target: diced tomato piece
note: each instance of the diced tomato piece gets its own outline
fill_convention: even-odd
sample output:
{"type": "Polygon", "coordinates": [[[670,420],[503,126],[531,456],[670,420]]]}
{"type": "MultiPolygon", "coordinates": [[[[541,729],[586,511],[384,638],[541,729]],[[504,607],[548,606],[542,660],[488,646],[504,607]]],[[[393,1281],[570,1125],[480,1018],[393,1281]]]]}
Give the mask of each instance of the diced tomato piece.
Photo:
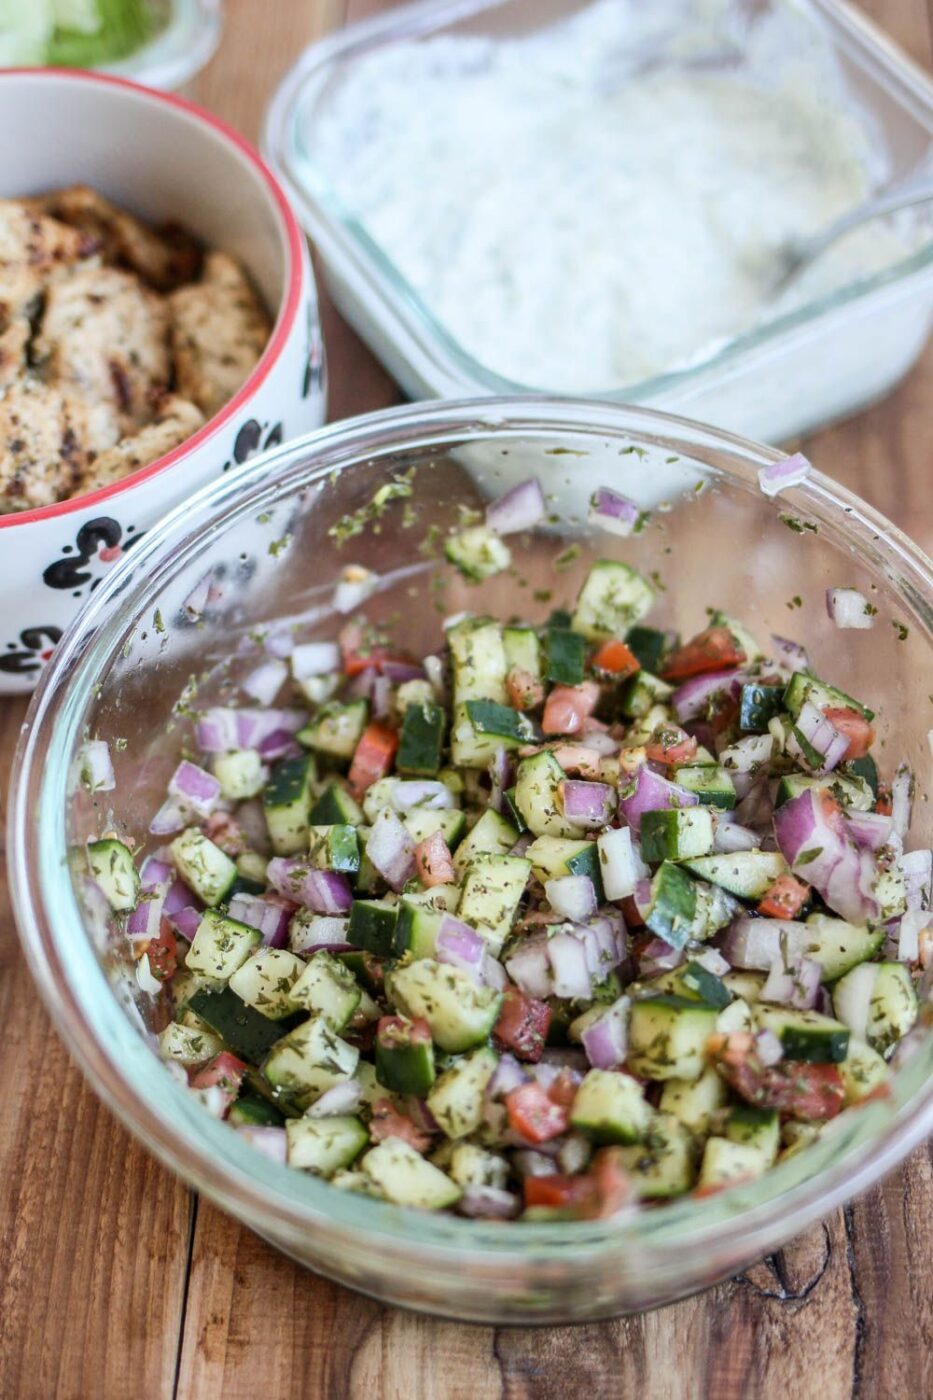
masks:
{"type": "Polygon", "coordinates": [[[377,1029],[377,1039],[383,1047],[388,1048],[400,1045],[417,1045],[430,1043],[432,1038],[430,1027],[421,1017],[410,1021],[398,1016],[384,1016],[379,1019],[377,1029]]]}
{"type": "Polygon", "coordinates": [[[395,731],[375,721],[366,727],[355,750],[348,777],[349,785],[355,796],[359,797],[376,781],[386,776],[392,768],[399,741],[398,735],[395,731]]]}
{"type": "Polygon", "coordinates": [[[592,658],[593,668],[611,675],[617,679],[622,679],[634,674],[640,669],[639,661],[625,643],[619,640],[610,640],[601,645],[592,658]]]}
{"type": "Polygon", "coordinates": [[[506,678],[506,686],[509,702],[512,707],[519,710],[531,710],[541,705],[544,699],[544,688],[542,682],[529,672],[522,669],[513,667],[509,671],[506,678]]]}
{"type": "Polygon", "coordinates": [[[710,627],[672,653],[666,661],[661,674],[666,680],[685,680],[693,676],[741,665],[748,658],[727,627],[710,627]]]}
{"type": "Polygon", "coordinates": [[[555,758],[565,773],[591,779],[598,780],[601,775],[600,757],[594,749],[588,748],[581,744],[558,744],[551,749],[555,758]]]}
{"type": "Polygon", "coordinates": [[[853,760],[866,756],[875,740],[874,730],[866,717],[850,707],[829,707],[823,713],[837,731],[849,740],[845,756],[845,760],[853,760]]]}
{"type": "Polygon", "coordinates": [[[341,634],[340,639],[344,673],[350,679],[369,669],[373,669],[381,675],[386,664],[396,664],[409,666],[417,663],[409,656],[395,651],[383,645],[365,646],[362,630],[357,626],[351,625],[341,634]]]}
{"type": "Polygon", "coordinates": [[[208,1088],[216,1085],[231,1090],[235,1097],[247,1068],[247,1064],[228,1051],[222,1051],[192,1076],[191,1085],[196,1088],[208,1088]]]}
{"type": "Polygon", "coordinates": [[[202,828],[205,836],[232,858],[244,852],[249,846],[240,826],[228,812],[218,811],[210,814],[204,822],[202,828]]]}
{"type": "Polygon", "coordinates": [[[877,813],[888,816],[892,815],[893,809],[892,795],[889,789],[879,784],[878,794],[874,809],[877,813]]]}
{"type": "Polygon", "coordinates": [[[595,1185],[598,1208],[597,1215],[601,1218],[607,1218],[613,1215],[632,1200],[634,1193],[631,1180],[624,1168],[621,1151],[618,1147],[605,1147],[596,1153],[590,1168],[589,1174],[595,1185]]]}
{"type": "Polygon", "coordinates": [[[782,1061],[772,1066],[763,1065],[757,1053],[753,1037],[744,1031],[711,1037],[707,1049],[719,1073],[740,1097],[757,1107],[774,1109],[786,1117],[807,1122],[822,1122],[834,1118],[844,1106],[845,1091],[842,1076],[837,1065],[789,1061],[782,1061]]]}
{"type": "Polygon", "coordinates": [[[575,734],[583,729],[584,722],[593,712],[599,699],[599,687],[592,682],[584,682],[576,686],[555,686],[546,699],[542,720],[542,728],[545,734],[575,734]]]}
{"type": "Polygon", "coordinates": [[[767,917],[793,921],[810,897],[810,887],[789,873],[784,873],[777,878],[758,905],[758,912],[767,917]]]}
{"type": "Polygon", "coordinates": [[[448,884],[455,883],[455,872],[449,847],[440,831],[436,831],[415,846],[415,858],[418,877],[427,888],[440,884],[448,884]]]}
{"type": "Polygon", "coordinates": [[[577,1088],[577,1083],[569,1069],[562,1069],[555,1077],[547,1088],[548,1097],[552,1102],[569,1110],[576,1096],[577,1088]]]}
{"type": "Polygon", "coordinates": [[[696,753],[698,746],[697,739],[675,724],[658,726],[645,748],[646,755],[649,760],[666,765],[687,763],[696,753]]]}
{"type": "Polygon", "coordinates": [[[639,928],[644,927],[644,921],[634,897],[629,896],[622,899],[621,905],[625,923],[628,928],[639,928]]]}
{"type": "Polygon", "coordinates": [[[565,1107],[552,1101],[543,1087],[536,1082],[531,1081],[516,1088],[507,1095],[505,1100],[509,1123],[512,1129],[530,1142],[537,1143],[548,1141],[563,1134],[568,1129],[569,1117],[565,1107]]]}
{"type": "Polygon", "coordinates": [[[570,1208],[592,1208],[596,1198],[596,1185],[589,1175],[573,1176],[556,1173],[543,1176],[529,1176],[524,1179],[523,1186],[524,1204],[526,1208],[537,1206],[561,1209],[570,1208]]]}
{"type": "Polygon", "coordinates": [[[177,966],[177,940],[169,920],[164,917],[160,921],[160,929],[158,937],[150,941],[144,950],[148,957],[151,975],[158,981],[167,982],[173,977],[177,966]]]}
{"type": "Polygon", "coordinates": [[[528,996],[518,988],[510,986],[504,993],[501,1009],[493,1031],[494,1040],[500,1049],[510,1051],[519,1059],[537,1063],[543,1051],[552,1015],[550,1006],[545,1002],[528,996]]]}
{"type": "Polygon", "coordinates": [[[371,1140],[378,1143],[390,1137],[399,1137],[417,1151],[423,1152],[431,1145],[432,1135],[424,1129],[420,1128],[408,1117],[395,1109],[389,1099],[378,1099],[373,1104],[369,1131],[371,1140]]]}

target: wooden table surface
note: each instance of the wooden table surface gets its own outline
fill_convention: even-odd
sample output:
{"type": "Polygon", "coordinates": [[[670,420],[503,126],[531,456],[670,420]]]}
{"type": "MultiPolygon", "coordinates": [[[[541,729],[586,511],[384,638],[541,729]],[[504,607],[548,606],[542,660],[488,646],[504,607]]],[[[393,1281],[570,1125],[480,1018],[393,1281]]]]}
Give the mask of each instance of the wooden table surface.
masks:
{"type": "MultiPolygon", "coordinates": [[[[0,1400],[184,1397],[193,1400],[269,1398],[423,1400],[573,1400],[585,1394],[657,1400],[775,1396],[922,1400],[933,1395],[933,1160],[929,1143],[891,1178],[778,1254],[707,1294],[642,1317],[579,1328],[516,1330],[444,1324],[385,1308],[306,1273],[189,1191],[150,1158],[97,1101],[63,1051],[35,994],[16,942],[3,867],[0,863],[0,1035],[7,1088],[0,1100],[0,1400]]],[[[879,507],[929,549],[933,546],[933,505],[929,488],[933,352],[887,401],[805,444],[814,461],[879,507]]],[[[226,36],[216,58],[194,85],[194,96],[255,138],[266,101],[278,79],[309,40],[387,4],[368,0],[226,0],[226,36]]],[[[400,393],[347,327],[326,307],[332,417],[391,404],[400,393]]],[[[924,0],[862,0],[863,7],[925,67],[933,55],[933,20],[924,0]]],[[[0,795],[5,799],[11,755],[25,705],[0,700],[0,795]]]]}

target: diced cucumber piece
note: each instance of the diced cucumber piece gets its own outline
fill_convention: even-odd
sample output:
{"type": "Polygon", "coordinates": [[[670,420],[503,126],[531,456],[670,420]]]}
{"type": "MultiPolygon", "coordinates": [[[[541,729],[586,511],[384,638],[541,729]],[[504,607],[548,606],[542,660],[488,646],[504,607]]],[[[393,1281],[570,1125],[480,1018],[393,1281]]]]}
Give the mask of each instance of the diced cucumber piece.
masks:
{"type": "MultiPolygon", "coordinates": [[[[645,719],[658,705],[665,705],[673,693],[673,687],[647,670],[642,670],[625,681],[619,692],[619,706],[623,715],[630,719],[645,719]]],[[[665,708],[664,717],[668,714],[665,708]]]]}
{"type": "Polygon", "coordinates": [[[398,905],[398,914],[393,936],[392,953],[400,958],[409,952],[413,959],[434,958],[437,936],[447,912],[416,903],[404,895],[398,905]]]}
{"type": "Polygon", "coordinates": [[[721,978],[712,973],[699,962],[690,959],[679,967],[651,980],[650,989],[702,1002],[720,1011],[732,1001],[732,994],[721,978]]]}
{"type": "Polygon", "coordinates": [[[762,1156],[766,1166],[770,1166],[776,1159],[780,1144],[780,1123],[778,1114],[775,1110],[758,1108],[750,1105],[741,1104],[733,1107],[726,1121],[724,1132],[727,1140],[755,1148],[762,1156]]]}
{"type": "Polygon", "coordinates": [[[859,1102],[868,1097],[890,1078],[890,1070],[885,1060],[876,1050],[853,1035],[850,1039],[847,1056],[838,1066],[844,1082],[846,1106],[859,1102]]]}
{"type": "Polygon", "coordinates": [[[531,862],[532,873],[541,884],[567,876],[585,876],[592,881],[598,903],[602,903],[605,897],[603,888],[602,865],[598,840],[567,839],[551,836],[540,836],[530,844],[526,852],[527,859],[531,862]]]}
{"type": "Polygon", "coordinates": [[[286,1124],[288,1165],[329,1179],[337,1171],[349,1167],[369,1141],[368,1131],[358,1117],[347,1115],[336,1115],[327,1117],[290,1119],[286,1124]]]}
{"type": "Polygon", "coordinates": [[[288,997],[291,1004],[323,1017],[334,1032],[341,1033],[359,1007],[362,997],[362,991],[349,968],[325,949],[319,949],[306,964],[302,964],[299,975],[288,990],[288,997]]]}
{"type": "Polygon", "coordinates": [[[803,672],[796,672],[787,685],[784,696],[784,707],[796,719],[807,700],[821,710],[828,708],[851,708],[869,720],[874,719],[874,712],[844,692],[803,672]]]}
{"type": "Polygon", "coordinates": [[[268,860],[262,855],[254,851],[243,851],[236,858],[236,863],[239,879],[232,888],[231,894],[239,890],[241,881],[248,880],[258,887],[259,892],[265,891],[268,883],[267,876],[268,860]]]}
{"type": "Polygon", "coordinates": [[[394,703],[395,713],[404,721],[409,706],[421,707],[425,705],[436,706],[435,690],[430,681],[425,678],[413,678],[399,684],[396,691],[394,703]]]}
{"type": "Polygon", "coordinates": [[[366,726],[368,717],[368,703],[365,698],[345,703],[330,702],[322,707],[307,726],[298,732],[296,739],[306,747],[339,759],[351,759],[366,726]]]}
{"type": "Polygon", "coordinates": [[[796,1122],[790,1119],[782,1126],[782,1150],[777,1161],[782,1162],[792,1157],[814,1143],[821,1134],[821,1126],[814,1123],[796,1122]]]}
{"type": "Polygon", "coordinates": [[[483,525],[476,525],[461,530],[447,537],[444,547],[447,560],[456,567],[463,576],[472,582],[479,582],[496,574],[509,567],[511,560],[511,552],[504,540],[483,525]]]}
{"type": "Polygon", "coordinates": [[[276,765],[263,793],[263,809],[271,843],[276,855],[292,855],[306,850],[309,838],[309,818],[313,785],[316,778],[316,765],[312,755],[306,755],[299,758],[283,760],[276,765]]]}
{"type": "Polygon", "coordinates": [[[697,1136],[703,1136],[708,1133],[712,1116],[727,1102],[728,1090],[723,1080],[714,1067],[706,1067],[697,1080],[668,1079],[664,1084],[659,1104],[660,1112],[672,1115],[697,1136]]]}
{"type": "Polygon", "coordinates": [[[387,900],[375,899],[362,900],[358,899],[352,903],[346,940],[356,947],[364,949],[380,957],[389,957],[392,951],[399,906],[387,900]]]}
{"type": "Polygon", "coordinates": [[[885,935],[884,928],[852,925],[843,920],[821,914],[810,914],[805,923],[806,955],[821,964],[824,982],[833,982],[858,965],[873,957],[883,944],[885,935]]]}
{"type": "Polygon", "coordinates": [[[417,844],[439,831],[451,851],[456,849],[463,837],[466,830],[466,816],[460,809],[447,809],[435,810],[428,808],[413,808],[403,815],[402,820],[414,843],[417,844]]]}
{"type": "Polygon", "coordinates": [[[721,1137],[709,1137],[706,1142],[701,1161],[697,1185],[700,1190],[711,1191],[721,1189],[733,1184],[754,1179],[762,1175],[769,1164],[756,1147],[721,1137]]]}
{"type": "Polygon", "coordinates": [[[231,1052],[251,1064],[258,1065],[268,1054],[274,1045],[285,1033],[288,1027],[263,1015],[243,1002],[227,985],[218,990],[199,989],[191,996],[188,1004],[201,1020],[212,1028],[231,1052]]]}
{"type": "Polygon", "coordinates": [[[217,754],[214,759],[213,768],[214,774],[220,784],[221,796],[228,801],[243,801],[257,796],[262,792],[268,777],[268,771],[257,750],[250,749],[217,754]]]}
{"type": "Polygon", "coordinates": [[[202,1064],[221,1052],[223,1045],[219,1038],[202,1029],[190,1027],[173,1021],[163,1029],[158,1038],[161,1058],[175,1061],[187,1067],[194,1067],[202,1064]]]}
{"type": "Polygon", "coordinates": [[[535,735],[534,725],[519,710],[487,699],[467,700],[464,707],[475,734],[497,740],[497,747],[513,748],[525,743],[533,742],[535,735]]]}
{"type": "Polygon", "coordinates": [[[477,986],[466,973],[455,967],[438,963],[432,959],[421,959],[392,972],[387,978],[389,996],[397,1008],[410,1019],[421,1018],[427,1021],[436,1044],[442,1049],[455,1054],[471,1049],[487,1040],[496,1021],[502,997],[494,988],[477,986]]]}
{"type": "Polygon", "coordinates": [[[485,1089],[498,1063],[498,1056],[486,1047],[478,1049],[458,1060],[438,1078],[427,1095],[427,1106],[446,1136],[452,1140],[461,1139],[476,1131],[484,1120],[485,1089]]]}
{"type": "Polygon", "coordinates": [[[502,639],[508,670],[516,669],[523,671],[536,680],[542,679],[542,669],[541,646],[538,636],[534,629],[527,627],[505,627],[502,632],[502,639]]]}
{"type": "Polygon", "coordinates": [[[531,872],[531,861],[522,857],[503,855],[490,855],[481,857],[469,866],[464,882],[458,912],[460,918],[476,927],[489,944],[494,955],[498,955],[510,932],[531,872]]]}
{"type": "Polygon", "coordinates": [[[305,1109],[331,1087],[352,1077],[356,1071],[359,1059],[359,1051],[338,1037],[323,1017],[316,1016],[301,1024],[277,1042],[261,1066],[263,1076],[274,1092],[277,1101],[301,1110],[305,1109]]]}
{"type": "Polygon", "coordinates": [[[850,1034],[848,1027],[840,1021],[812,1011],[795,1011],[759,1003],[755,1008],[756,1022],[761,1029],[771,1030],[779,1040],[787,1060],[817,1063],[840,1063],[846,1056],[850,1034]]]}
{"type": "Polygon", "coordinates": [[[361,858],[357,831],[354,826],[346,824],[309,826],[309,857],[312,868],[352,874],[359,872],[361,858]]]}
{"type": "Polygon", "coordinates": [[[467,836],[459,843],[454,860],[454,866],[459,877],[465,870],[483,856],[506,855],[518,839],[517,829],[496,811],[489,807],[481,816],[467,836]]]}
{"type": "Polygon", "coordinates": [[[444,709],[433,703],[426,702],[418,704],[409,704],[405,710],[396,760],[396,766],[399,772],[416,776],[435,776],[441,766],[446,720],[444,709]]]}
{"type": "Polygon", "coordinates": [[[515,804],[527,828],[533,835],[572,838],[580,836],[580,828],[564,816],[560,786],[567,776],[550,751],[546,750],[522,760],[518,764],[515,787],[515,804]]]}
{"type": "Polygon", "coordinates": [[[775,807],[809,789],[826,791],[844,806],[856,811],[873,810],[875,799],[867,782],[857,776],[844,776],[837,771],[820,777],[810,777],[796,773],[786,774],[779,782],[775,799],[775,807]]]}
{"type": "Polygon", "coordinates": [[[246,1003],[270,1019],[279,1020],[293,1013],[296,1007],[291,998],[291,990],[306,969],[303,960],[287,950],[271,948],[260,948],[239,967],[229,979],[229,988],[246,1003]]]}
{"type": "Polygon", "coordinates": [[[767,979],[762,973],[758,972],[739,970],[733,970],[723,975],[723,983],[736,998],[740,998],[750,1004],[756,1003],[760,998],[762,989],[767,979]]]}
{"type": "MultiPolygon", "coordinates": [[[[451,717],[450,748],[451,763],[463,769],[485,768],[500,747],[515,747],[518,741],[507,741],[496,735],[486,734],[475,728],[466,705],[479,702],[468,701],[454,704],[451,717]]],[[[508,707],[501,706],[502,711],[508,707]]]]}
{"type": "Polygon", "coordinates": [[[87,844],[87,858],[91,875],[103,892],[112,909],[116,912],[126,912],[135,908],[138,901],[140,881],[131,852],[125,844],[113,837],[87,844]]]}
{"type": "Polygon", "coordinates": [[[628,630],[625,637],[625,642],[642,669],[656,674],[660,669],[666,654],[680,644],[680,637],[654,628],[637,625],[628,630]]]}
{"type": "Polygon", "coordinates": [[[509,1174],[509,1164],[503,1156],[489,1151],[473,1143],[459,1142],[450,1150],[449,1174],[456,1183],[463,1188],[470,1186],[487,1186],[502,1190],[507,1186],[509,1174]]]}
{"type": "Polygon", "coordinates": [[[651,903],[644,922],[651,931],[675,948],[682,948],[690,940],[704,940],[732,921],[740,907],[731,896],[717,887],[695,878],[683,866],[665,861],[658,869],[651,883],[651,903]]]}
{"type": "Polygon", "coordinates": [[[380,1020],[375,1042],[375,1065],[378,1081],[391,1091],[400,1094],[412,1094],[424,1098],[436,1079],[434,1048],[430,1035],[424,1027],[396,1017],[380,1020]]]}
{"type": "Polygon", "coordinates": [[[230,1109],[227,1121],[235,1126],[282,1126],[286,1120],[276,1106],[260,1095],[242,1092],[230,1109]]]}
{"type": "Polygon", "coordinates": [[[747,733],[767,733],[770,721],[784,710],[784,699],[785,687],[781,685],[767,685],[751,682],[743,685],[740,692],[739,711],[739,729],[747,733]]]}
{"type": "Polygon", "coordinates": [[[752,1031],[754,1027],[754,1020],[750,1005],[740,997],[736,998],[720,1010],[717,1016],[716,1029],[718,1033],[727,1034],[742,1031],[752,1031]]]}
{"type": "Polygon", "coordinates": [[[547,633],[547,640],[545,678],[550,682],[574,687],[583,681],[585,672],[586,640],[580,633],[566,628],[550,627],[547,633]]]}
{"type": "Polygon", "coordinates": [[[674,1116],[666,1113],[656,1113],[646,1134],[639,1144],[621,1149],[621,1161],[638,1196],[647,1199],[662,1199],[682,1194],[691,1189],[695,1174],[694,1159],[695,1155],[694,1142],[691,1132],[674,1116]]]}
{"type": "Polygon", "coordinates": [[[880,907],[879,922],[885,923],[898,917],[906,911],[907,906],[905,877],[902,869],[898,866],[894,866],[879,873],[874,881],[873,894],[880,907]]]}
{"type": "Polygon", "coordinates": [[[678,767],[675,772],[674,779],[678,785],[695,794],[704,806],[725,810],[735,808],[737,799],[733,780],[726,769],[715,763],[695,763],[678,767]]]}
{"type": "Polygon", "coordinates": [[[369,1151],[361,1161],[362,1170],[377,1187],[386,1200],[398,1205],[438,1210],[453,1206],[461,1196],[461,1188],[401,1138],[391,1137],[369,1151]]]}
{"type": "Polygon", "coordinates": [[[844,765],[846,775],[866,784],[870,790],[874,799],[877,799],[879,788],[879,780],[876,764],[870,753],[857,758],[848,760],[844,765]]]}
{"type": "Polygon", "coordinates": [[[456,704],[463,704],[467,699],[486,698],[505,704],[507,700],[506,678],[508,667],[501,628],[497,622],[487,618],[469,618],[450,628],[446,633],[451,655],[453,675],[453,699],[456,704]]]}
{"type": "Polygon", "coordinates": [[[213,909],[207,909],[202,918],[186,956],[186,966],[190,971],[199,972],[219,981],[228,981],[262,942],[262,935],[257,929],[228,917],[213,909]]]}
{"type": "Polygon", "coordinates": [[[170,843],[171,858],[179,874],[204,904],[214,906],[222,902],[236,881],[239,874],[235,863],[216,845],[206,837],[195,826],[187,829],[170,843]]]}
{"type": "Polygon", "coordinates": [[[572,629],[591,641],[620,638],[650,610],[655,598],[654,589],[636,570],[620,562],[600,560],[593,565],[579,593],[571,623],[572,629]]]}
{"type": "Polygon", "coordinates": [[[787,871],[787,865],[781,853],[750,850],[728,854],[702,856],[685,862],[687,869],[702,879],[717,886],[742,899],[760,900],[779,876],[787,871]]]}
{"type": "Polygon", "coordinates": [[[643,812],[640,829],[643,859],[651,864],[668,860],[692,861],[695,857],[702,857],[712,850],[713,842],[712,817],[705,806],[682,808],[671,808],[643,812]]]}
{"type": "Polygon", "coordinates": [[[346,789],[336,782],[332,782],[314,803],[309,814],[309,825],[326,825],[347,824],[355,827],[364,823],[364,811],[346,789]]]}
{"type": "Polygon", "coordinates": [[[907,967],[900,962],[862,963],[840,978],[833,988],[833,1006],[836,1014],[858,1040],[865,1042],[882,1056],[910,1030],[917,1018],[918,1008],[916,992],[907,967]]]}
{"type": "Polygon", "coordinates": [[[587,1073],[578,1089],[571,1108],[571,1127],[599,1143],[631,1144],[643,1139],[652,1119],[653,1111],[644,1096],[641,1085],[628,1074],[594,1068],[587,1073]]]}
{"type": "Polygon", "coordinates": [[[705,1068],[706,1042],[715,1029],[716,1010],[704,1003],[668,995],[633,1001],[630,1012],[628,1066],[636,1075],[655,1080],[679,1079],[697,1080],[705,1068]]]}

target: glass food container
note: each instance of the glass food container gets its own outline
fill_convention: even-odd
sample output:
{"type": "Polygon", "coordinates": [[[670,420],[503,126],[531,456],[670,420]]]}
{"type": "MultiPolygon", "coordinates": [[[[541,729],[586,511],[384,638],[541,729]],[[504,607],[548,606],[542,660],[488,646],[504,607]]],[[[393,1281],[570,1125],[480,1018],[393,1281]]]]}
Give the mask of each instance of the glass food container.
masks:
{"type": "Polygon", "coordinates": [[[607,404],[538,399],[483,400],[406,407],[340,423],[224,474],[147,533],[103,581],[58,647],[32,702],[12,775],[9,832],[10,883],[25,952],[56,1024],[96,1091],[156,1155],[200,1191],[303,1264],[377,1298],[449,1317],[495,1323],[582,1321],[654,1306],[711,1284],[785,1242],[889,1170],[933,1128],[933,1036],[921,1026],[886,1098],[844,1114],[813,1144],[759,1179],[708,1199],[687,1198],[608,1222],[492,1223],[412,1211],[348,1193],[269,1161],[204,1109],[157,1058],[147,1020],[150,1005],[82,883],[80,844],[110,829],[149,845],[148,825],[191,730],[191,710],[217,702],[261,656],[256,631],[288,618],[300,638],[334,638],[345,619],[332,610],[333,585],[344,565],[363,559],[382,579],[364,611],[376,623],[395,618],[395,638],[418,655],[441,644],[441,615],[466,608],[541,620],[573,596],[594,557],[621,557],[660,576],[659,618],[689,634],[705,621],[705,604],[720,606],[762,634],[791,631],[820,658],[821,672],[876,707],[885,767],[908,759],[919,779],[912,842],[930,846],[928,696],[933,690],[933,564],[877,512],[819,473],[771,501],[759,491],[756,471],[779,453],[675,417],[607,404]],[[459,522],[458,507],[498,495],[516,459],[555,497],[550,523],[512,540],[518,573],[471,586],[420,543],[459,522]],[[643,532],[624,541],[585,523],[589,491],[599,481],[644,502],[658,495],[661,476],[668,499],[643,532]],[[873,631],[839,631],[826,619],[824,588],[844,584],[860,588],[879,610],[873,631]],[[94,798],[78,784],[76,752],[87,735],[110,741],[118,786],[94,798]],[[404,471],[412,494],[373,511],[374,492],[404,471]],[[342,545],[333,527],[350,516],[363,526],[342,545]]]}
{"type": "MultiPolygon", "coordinates": [[[[315,127],[331,112],[347,75],[377,48],[444,35],[469,35],[497,40],[537,34],[581,11],[580,0],[427,0],[350,27],[310,47],[282,83],[267,114],[263,149],[286,181],[302,221],[321,254],[330,289],[338,306],[412,398],[531,392],[548,387],[509,381],[466,352],[342,203],[339,193],[315,160],[315,127]]],[[[926,339],[933,314],[933,223],[923,214],[921,241],[912,253],[882,271],[844,285],[698,356],[688,367],[605,391],[597,384],[586,386],[587,394],[681,412],[766,441],[782,442],[850,413],[887,393],[914,363],[926,339]]],[[[712,7],[687,0],[660,0],[633,12],[646,26],[641,46],[612,56],[620,66],[675,68],[694,42],[701,45],[710,13],[721,17],[725,64],[740,73],[754,27],[779,15],[784,46],[775,58],[786,66],[817,44],[828,57],[875,154],[876,178],[885,184],[923,166],[933,152],[933,83],[845,0],[723,0],[712,7]]],[[[541,335],[561,335],[562,328],[542,317],[541,335]]]]}

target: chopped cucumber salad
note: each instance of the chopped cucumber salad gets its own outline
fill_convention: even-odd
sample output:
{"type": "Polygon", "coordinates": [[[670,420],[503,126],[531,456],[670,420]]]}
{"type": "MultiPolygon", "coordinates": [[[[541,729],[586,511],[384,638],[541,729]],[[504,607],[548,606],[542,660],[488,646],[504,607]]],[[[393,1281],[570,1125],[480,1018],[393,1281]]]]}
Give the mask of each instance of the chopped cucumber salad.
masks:
{"type": "Polygon", "coordinates": [[[92,67],[116,62],[128,57],[152,39],[166,23],[170,10],[169,0],[0,0],[0,66],[45,66],[92,67]]]}
{"type": "MultiPolygon", "coordinates": [[[[355,615],[335,641],[304,641],[245,679],[242,704],[198,711],[191,752],[174,773],[144,854],[110,835],[87,846],[88,869],[135,955],[138,984],[152,999],[161,1055],[206,1108],[270,1158],[348,1190],[402,1205],[488,1218],[589,1219],[749,1181],[811,1143],[835,1117],[885,1093],[899,1047],[914,1026],[933,962],[932,851],[906,849],[914,781],[905,765],[884,776],[874,763],[874,711],[813,671],[801,646],[778,637],[755,639],[741,622],[717,612],[688,640],[644,620],[655,602],[653,586],[624,562],[603,559],[543,626],[468,614],[447,620],[443,649],[422,659],[402,654],[355,615]]],[[[470,524],[447,555],[470,578],[485,577],[507,550],[495,530],[470,524]]],[[[106,744],[87,744],[82,780],[94,790],[115,787],[106,744]]]]}

